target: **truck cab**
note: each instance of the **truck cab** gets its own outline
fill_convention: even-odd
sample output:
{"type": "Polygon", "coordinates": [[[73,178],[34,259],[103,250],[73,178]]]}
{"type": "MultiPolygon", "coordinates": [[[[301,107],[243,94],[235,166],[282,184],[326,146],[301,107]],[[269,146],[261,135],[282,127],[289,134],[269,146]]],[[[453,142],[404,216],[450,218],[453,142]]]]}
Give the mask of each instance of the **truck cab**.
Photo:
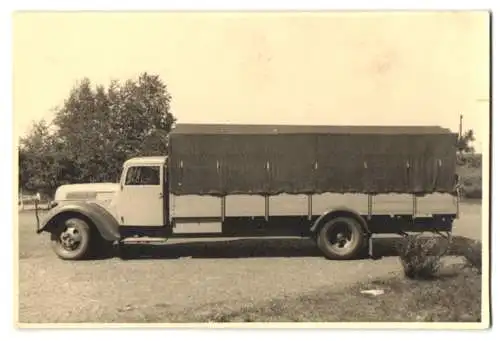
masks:
{"type": "Polygon", "coordinates": [[[133,158],[125,162],[120,180],[120,187],[116,197],[116,217],[122,227],[163,227],[168,225],[168,172],[166,164],[167,157],[141,157],[139,158],[133,158]]]}
{"type": "MultiPolygon", "coordinates": [[[[67,259],[79,259],[108,246],[113,242],[122,240],[122,238],[148,235],[165,237],[170,233],[168,201],[169,198],[167,160],[166,156],[134,157],[124,162],[122,172],[119,179],[119,183],[95,183],[62,185],[57,189],[50,209],[38,225],[37,234],[45,231],[50,232],[53,249],[60,258],[67,259]]],[[[37,219],[39,213],[37,209],[37,219]]]]}

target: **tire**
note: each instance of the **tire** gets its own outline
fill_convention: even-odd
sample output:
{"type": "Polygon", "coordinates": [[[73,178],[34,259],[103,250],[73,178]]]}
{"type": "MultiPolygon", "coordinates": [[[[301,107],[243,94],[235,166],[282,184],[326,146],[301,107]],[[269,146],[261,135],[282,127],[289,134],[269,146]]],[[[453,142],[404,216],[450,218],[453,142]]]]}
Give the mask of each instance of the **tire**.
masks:
{"type": "Polygon", "coordinates": [[[91,229],[87,222],[78,218],[71,218],[64,221],[56,230],[51,233],[51,242],[52,248],[58,257],[64,260],[80,260],[85,258],[89,255],[91,248],[91,229]]]}
{"type": "Polygon", "coordinates": [[[332,260],[346,260],[355,258],[363,249],[365,245],[365,234],[363,228],[358,220],[350,217],[340,216],[332,219],[323,224],[317,234],[316,240],[318,247],[326,258],[332,260]]]}

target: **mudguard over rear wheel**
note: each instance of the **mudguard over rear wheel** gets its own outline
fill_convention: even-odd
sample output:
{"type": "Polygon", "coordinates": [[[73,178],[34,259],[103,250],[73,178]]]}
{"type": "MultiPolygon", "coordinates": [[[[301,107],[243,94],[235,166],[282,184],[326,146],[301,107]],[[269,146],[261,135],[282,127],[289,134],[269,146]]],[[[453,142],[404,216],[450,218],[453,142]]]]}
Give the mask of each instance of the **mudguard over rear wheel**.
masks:
{"type": "Polygon", "coordinates": [[[327,259],[336,260],[343,260],[352,259],[358,256],[364,248],[366,240],[364,231],[359,221],[350,217],[340,216],[331,219],[322,225],[316,236],[316,241],[319,248],[327,259]]]}

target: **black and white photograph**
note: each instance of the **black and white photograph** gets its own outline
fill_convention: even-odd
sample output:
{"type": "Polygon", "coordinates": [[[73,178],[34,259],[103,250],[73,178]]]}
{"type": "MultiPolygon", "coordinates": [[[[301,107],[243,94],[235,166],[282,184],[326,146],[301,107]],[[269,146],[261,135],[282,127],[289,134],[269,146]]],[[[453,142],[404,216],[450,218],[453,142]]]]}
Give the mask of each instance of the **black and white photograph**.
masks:
{"type": "Polygon", "coordinates": [[[14,139],[14,198],[15,322],[16,328],[138,326],[245,328],[324,325],[334,328],[343,324],[414,328],[481,329],[490,328],[490,222],[491,14],[488,10],[420,11],[282,11],[19,11],[12,14],[12,68],[14,139]]]}

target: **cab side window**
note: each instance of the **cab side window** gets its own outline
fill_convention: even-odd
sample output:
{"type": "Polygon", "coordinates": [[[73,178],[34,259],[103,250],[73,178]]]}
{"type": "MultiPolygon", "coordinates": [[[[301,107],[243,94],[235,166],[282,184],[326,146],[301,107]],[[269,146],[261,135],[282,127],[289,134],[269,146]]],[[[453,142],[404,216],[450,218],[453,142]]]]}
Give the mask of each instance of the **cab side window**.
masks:
{"type": "Polygon", "coordinates": [[[129,186],[148,185],[161,185],[160,178],[160,166],[135,166],[128,169],[126,178],[125,185],[129,186]]]}

